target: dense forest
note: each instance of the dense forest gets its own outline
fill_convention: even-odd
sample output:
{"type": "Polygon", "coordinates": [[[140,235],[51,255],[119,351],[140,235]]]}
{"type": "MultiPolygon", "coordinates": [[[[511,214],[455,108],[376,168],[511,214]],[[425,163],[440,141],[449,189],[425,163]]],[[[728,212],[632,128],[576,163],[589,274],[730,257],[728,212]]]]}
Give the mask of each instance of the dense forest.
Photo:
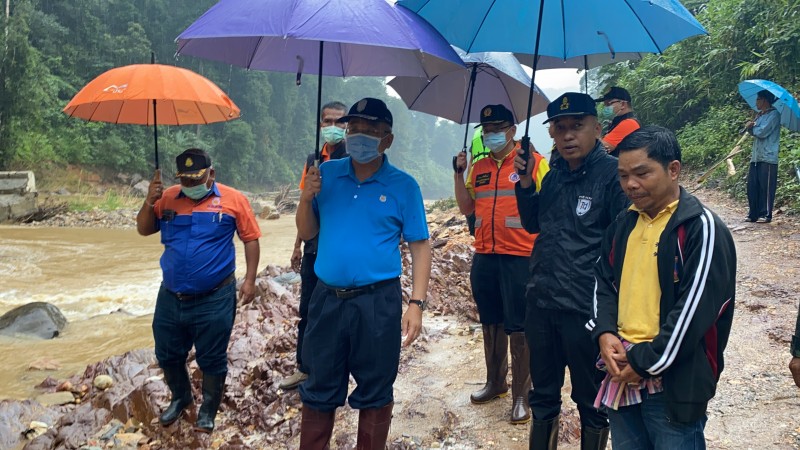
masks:
{"type": "MultiPolygon", "coordinates": [[[[103,172],[152,173],[153,163],[152,127],[92,123],[66,117],[61,111],[74,94],[94,77],[111,68],[131,64],[149,63],[152,50],[158,63],[182,66],[206,76],[224,90],[242,110],[242,119],[222,124],[159,128],[160,159],[166,173],[171,172],[175,154],[192,145],[207,148],[214,157],[221,181],[256,192],[298,182],[305,158],[314,148],[316,113],[317,76],[305,73],[298,88],[293,74],[252,71],[191,57],[175,57],[175,37],[216,2],[209,0],[10,0],[10,16],[7,22],[0,73],[0,167],[8,169],[31,169],[40,178],[48,165],[67,163],[91,167],[103,172]]],[[[386,99],[395,117],[395,143],[388,154],[392,162],[417,177],[427,198],[452,195],[451,157],[462,145],[464,127],[424,114],[409,112],[400,99],[387,96],[384,78],[343,78],[327,77],[323,79],[323,103],[337,99],[348,105],[367,95],[386,99]]]]}
{"type": "MultiPolygon", "coordinates": [[[[60,110],[83,85],[103,71],[122,65],[149,62],[151,50],[159,63],[183,66],[208,77],[226,91],[242,110],[242,120],[214,125],[160,128],[162,163],[168,171],[174,155],[191,145],[210,149],[220,170],[220,179],[243,189],[265,190],[297,181],[306,154],[314,149],[317,78],[307,73],[298,88],[293,74],[251,71],[190,57],[175,58],[175,37],[212,5],[215,0],[5,0],[8,8],[0,52],[0,168],[44,170],[49,165],[76,164],[106,171],[148,174],[152,169],[152,130],[143,126],[90,123],[66,117],[60,110]]],[[[750,78],[768,78],[797,93],[800,89],[800,0],[690,0],[683,2],[707,28],[709,36],[694,37],[668,48],[663,55],[649,56],[640,61],[619,63],[590,71],[589,84],[592,95],[612,83],[630,89],[636,111],[644,122],[662,124],[678,131],[688,165],[698,169],[729,152],[751,112],[736,90],[739,81],[750,78]]],[[[426,115],[409,112],[399,99],[387,96],[383,78],[328,78],[323,79],[323,102],[337,99],[349,104],[366,95],[387,99],[395,115],[396,142],[390,152],[391,161],[417,177],[427,198],[452,195],[449,159],[461,145],[464,127],[426,115]]],[[[779,202],[795,200],[800,192],[793,173],[800,156],[800,138],[783,130],[779,202]]],[[[740,193],[743,185],[740,174],[724,183],[740,193]]],[[[737,160],[737,167],[745,168],[747,152],[737,160]]]]}
{"type": "MultiPolygon", "coordinates": [[[[748,79],[765,79],[777,82],[800,99],[800,0],[717,0],[709,1],[689,0],[683,2],[704,26],[709,36],[691,38],[672,46],[660,56],[649,56],[638,62],[609,65],[593,71],[589,78],[604,86],[614,84],[626,87],[632,95],[636,112],[643,122],[663,125],[677,131],[684,153],[684,164],[695,170],[702,170],[728,153],[739,138],[744,125],[754,114],[739,94],[737,86],[740,81],[748,79]]],[[[782,128],[777,205],[790,205],[794,211],[800,204],[800,184],[795,170],[800,164],[800,133],[792,133],[782,128]]],[[[736,176],[724,181],[721,185],[742,198],[745,194],[745,180],[750,153],[746,151],[734,159],[738,172],[736,176]]],[[[749,150],[752,140],[748,139],[743,145],[749,150]]]]}

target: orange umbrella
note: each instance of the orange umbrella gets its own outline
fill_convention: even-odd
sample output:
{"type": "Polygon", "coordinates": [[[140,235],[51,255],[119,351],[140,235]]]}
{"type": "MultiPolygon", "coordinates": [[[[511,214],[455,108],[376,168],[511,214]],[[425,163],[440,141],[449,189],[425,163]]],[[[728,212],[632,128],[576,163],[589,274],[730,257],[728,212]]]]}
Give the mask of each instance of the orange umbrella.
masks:
{"type": "Polygon", "coordinates": [[[232,120],[240,117],[240,110],[226,94],[210,80],[189,70],[172,66],[156,64],[136,64],[112,69],[98,76],[79,91],[62,111],[68,115],[86,120],[128,124],[153,125],[154,132],[156,169],[159,169],[157,124],[174,125],[205,124],[232,120]]]}

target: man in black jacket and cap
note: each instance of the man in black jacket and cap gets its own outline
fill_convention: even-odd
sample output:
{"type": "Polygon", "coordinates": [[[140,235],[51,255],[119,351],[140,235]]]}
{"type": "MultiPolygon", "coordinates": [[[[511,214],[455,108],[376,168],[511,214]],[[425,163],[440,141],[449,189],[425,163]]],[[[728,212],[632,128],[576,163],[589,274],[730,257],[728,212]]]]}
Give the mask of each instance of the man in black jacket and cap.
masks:
{"type": "Polygon", "coordinates": [[[522,224],[529,233],[539,233],[532,255],[526,293],[527,301],[525,332],[530,351],[531,378],[534,386],[529,396],[533,418],[529,443],[531,449],[556,449],[562,389],[567,365],[570,372],[572,388],[571,397],[578,407],[581,423],[581,449],[604,449],[608,436],[608,423],[605,413],[592,406],[603,375],[594,365],[599,349],[584,326],[592,314],[594,283],[593,270],[605,229],[629,203],[619,183],[616,158],[608,155],[599,139],[601,131],[594,100],[584,93],[565,93],[547,106],[548,119],[560,158],[553,163],[538,193],[533,184],[530,171],[535,164],[517,156],[516,167],[525,171],[515,189],[522,224]]]}

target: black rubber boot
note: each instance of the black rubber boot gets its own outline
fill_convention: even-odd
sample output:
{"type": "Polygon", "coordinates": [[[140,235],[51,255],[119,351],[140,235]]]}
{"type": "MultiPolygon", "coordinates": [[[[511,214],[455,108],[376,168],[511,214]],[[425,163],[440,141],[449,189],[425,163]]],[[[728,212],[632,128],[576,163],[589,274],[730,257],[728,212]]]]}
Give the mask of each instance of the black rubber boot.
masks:
{"type": "Polygon", "coordinates": [[[193,403],[193,399],[190,381],[187,369],[185,365],[179,366],[170,366],[162,367],[166,384],[168,385],[172,395],[170,404],[160,416],[159,421],[162,426],[169,426],[177,420],[185,409],[193,403]]]}
{"type": "Polygon", "coordinates": [[[581,450],[604,450],[606,447],[609,435],[609,429],[608,427],[600,429],[585,427],[581,427],[581,450]]]}
{"type": "Polygon", "coordinates": [[[556,450],[558,442],[559,422],[559,415],[554,418],[549,420],[539,420],[533,419],[529,439],[529,450],[556,450]]]}
{"type": "Polygon", "coordinates": [[[510,342],[512,365],[512,397],[511,424],[523,424],[528,423],[531,419],[531,414],[528,402],[528,394],[531,388],[530,365],[530,357],[524,332],[515,332],[510,335],[510,342]]]}
{"type": "Polygon", "coordinates": [[[218,375],[212,375],[204,374],[202,387],[203,395],[203,402],[199,410],[195,430],[207,433],[211,433],[215,426],[214,421],[223,396],[226,374],[218,375]]]}
{"type": "Polygon", "coordinates": [[[508,386],[506,380],[508,369],[508,337],[504,332],[502,323],[492,325],[482,325],[484,344],[484,351],[487,370],[486,384],[479,390],[471,394],[470,399],[473,404],[484,404],[496,398],[505,397],[508,391],[508,386]]]}

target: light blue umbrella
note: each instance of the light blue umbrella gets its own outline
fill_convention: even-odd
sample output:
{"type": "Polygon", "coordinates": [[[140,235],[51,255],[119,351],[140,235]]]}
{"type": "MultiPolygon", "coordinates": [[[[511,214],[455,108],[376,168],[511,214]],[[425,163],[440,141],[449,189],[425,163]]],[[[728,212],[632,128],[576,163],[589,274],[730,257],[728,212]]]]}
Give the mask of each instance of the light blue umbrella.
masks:
{"type": "Polygon", "coordinates": [[[795,98],[783,87],[771,81],[759,79],[744,80],[737,86],[741,95],[752,108],[757,111],[756,104],[757,95],[759,91],[766,90],[773,94],[777,99],[772,106],[780,112],[781,118],[781,124],[792,131],[800,132],[800,106],[795,98]]]}
{"type": "Polygon", "coordinates": [[[469,52],[504,51],[534,55],[538,19],[542,18],[541,33],[542,39],[537,54],[567,60],[577,56],[611,53],[661,53],[670,45],[688,37],[705,33],[704,28],[678,0],[548,0],[540,2],[529,0],[460,0],[456,9],[451,0],[401,0],[397,3],[416,12],[437,28],[450,43],[469,52]]]}
{"type": "MultiPolygon", "coordinates": [[[[451,0],[399,0],[398,4],[418,13],[440,31],[450,43],[469,52],[502,51],[533,55],[534,82],[540,56],[552,57],[565,61],[586,55],[636,53],[661,53],[669,46],[688,37],[706,33],[703,27],[679,1],[673,0],[535,0],[460,0],[456,9],[451,0]]],[[[529,120],[522,143],[525,149],[529,148],[529,120]]],[[[533,97],[533,90],[529,94],[529,105],[533,97]]]]}

